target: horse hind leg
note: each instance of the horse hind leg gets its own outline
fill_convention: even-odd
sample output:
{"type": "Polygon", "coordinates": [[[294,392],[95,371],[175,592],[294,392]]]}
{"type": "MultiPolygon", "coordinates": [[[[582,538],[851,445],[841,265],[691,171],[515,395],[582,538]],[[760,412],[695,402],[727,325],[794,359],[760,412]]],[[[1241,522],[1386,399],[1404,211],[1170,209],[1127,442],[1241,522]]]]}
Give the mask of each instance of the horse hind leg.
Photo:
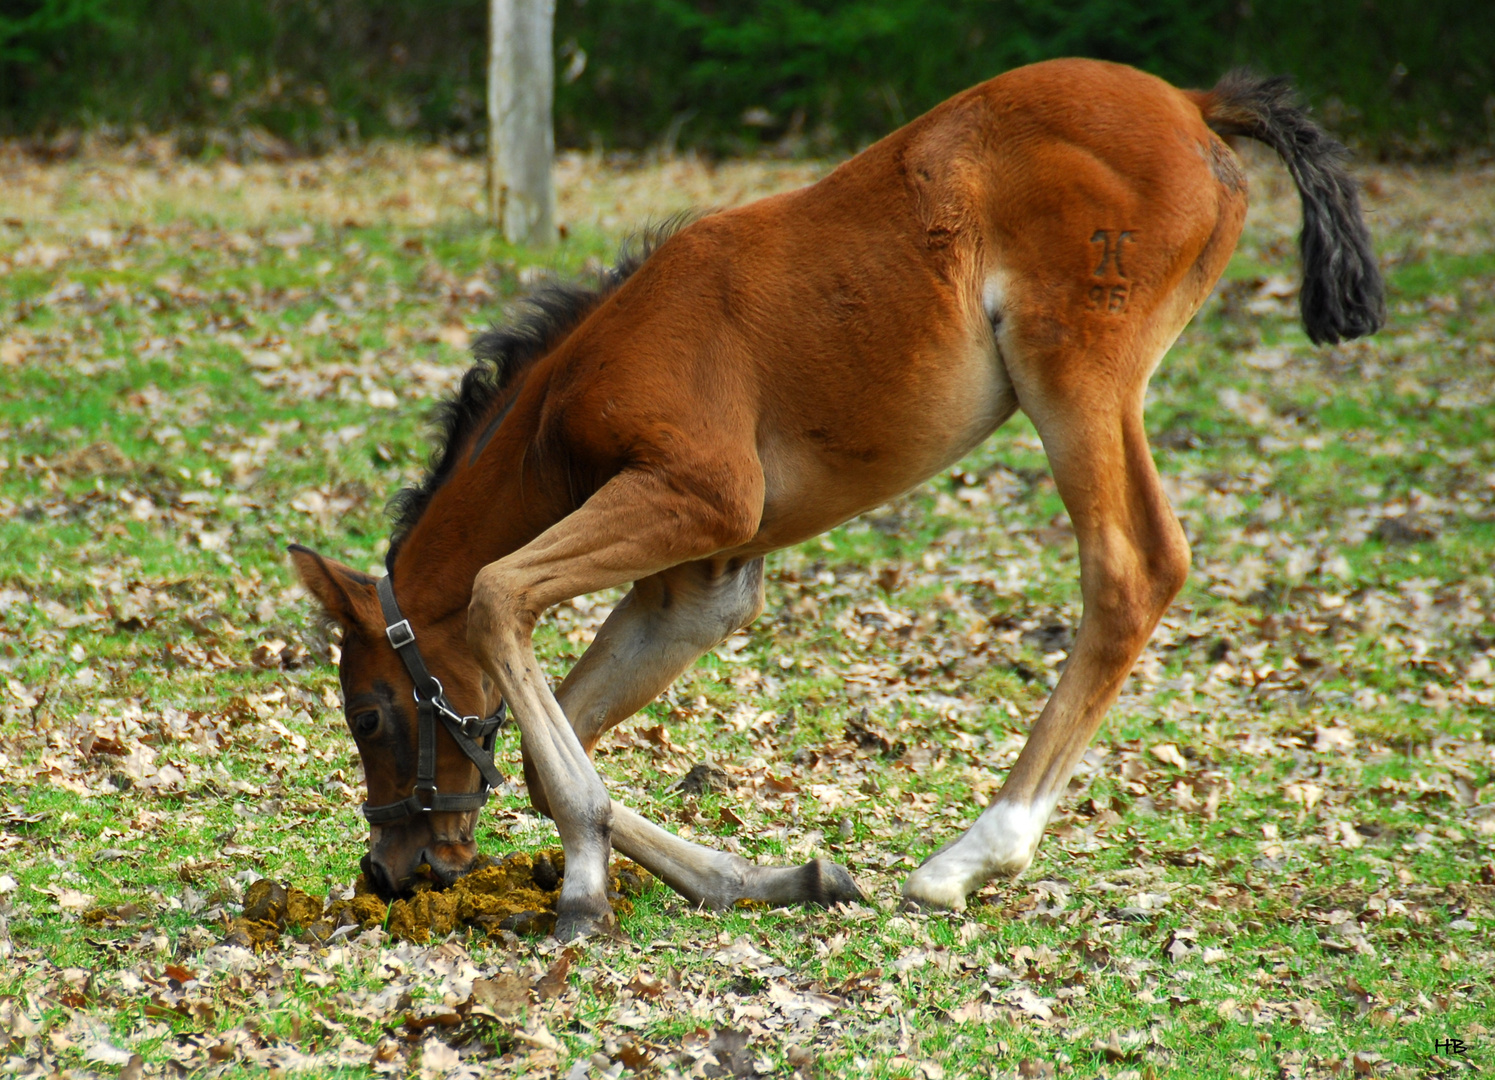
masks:
{"type": "MultiPolygon", "coordinates": [[[[683,564],[638,582],[605,622],[596,638],[556,693],[583,747],[590,753],[602,734],[650,702],[706,652],[755,619],[763,607],[763,566],[761,558],[737,564],[711,560],[683,564]]],[[[796,867],[767,867],[684,840],[660,828],[614,799],[612,803],[612,844],[694,904],[723,909],[745,898],[776,904],[811,903],[826,905],[863,898],[847,870],[821,858],[796,867]]]]}
{"type": "Polygon", "coordinates": [[[1133,341],[1112,342],[1115,353],[1139,362],[1074,370],[1087,359],[1074,354],[1049,356],[1021,367],[1019,394],[1044,443],[1056,483],[1074,525],[1080,554],[1083,613],[1069,662],[998,795],[967,832],[932,856],[904,882],[904,897],[917,906],[961,909],[968,894],[994,877],[1019,875],[1030,863],[1053,809],[1161,616],[1185,580],[1190,562],[1188,544],[1162,489],[1148,446],[1142,418],[1142,386],[1162,348],[1133,341]],[[1119,367],[1129,370],[1122,386],[1100,387],[1095,382],[1119,367]]]}

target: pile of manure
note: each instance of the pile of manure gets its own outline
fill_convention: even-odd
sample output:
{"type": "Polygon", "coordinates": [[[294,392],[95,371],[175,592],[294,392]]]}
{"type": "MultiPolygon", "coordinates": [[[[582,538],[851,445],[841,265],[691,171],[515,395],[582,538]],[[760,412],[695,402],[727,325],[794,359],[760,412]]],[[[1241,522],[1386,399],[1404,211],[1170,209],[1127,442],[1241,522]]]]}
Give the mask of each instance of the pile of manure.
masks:
{"type": "MultiPolygon", "coordinates": [[[[533,853],[513,852],[498,860],[481,857],[476,868],[450,885],[442,886],[423,865],[411,887],[411,895],[386,903],[361,873],[355,883],[353,898],[323,902],[302,890],[267,879],[256,880],[246,888],[242,915],[230,921],[223,942],[260,951],[277,946],[283,932],[298,933],[302,940],[326,941],[357,931],[381,927],[394,938],[420,943],[461,930],[476,930],[498,938],[506,931],[530,937],[551,933],[555,927],[557,902],[564,873],[564,852],[558,847],[533,853]]],[[[646,870],[627,859],[615,859],[609,870],[609,901],[619,918],[632,913],[631,897],[639,896],[652,879],[646,870]]]]}

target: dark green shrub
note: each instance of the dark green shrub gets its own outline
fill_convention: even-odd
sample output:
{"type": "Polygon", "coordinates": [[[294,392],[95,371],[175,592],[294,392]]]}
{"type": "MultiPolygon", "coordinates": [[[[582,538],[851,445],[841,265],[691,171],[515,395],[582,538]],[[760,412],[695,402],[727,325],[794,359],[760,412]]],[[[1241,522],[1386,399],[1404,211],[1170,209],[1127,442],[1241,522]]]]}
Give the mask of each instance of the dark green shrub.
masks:
{"type": "MultiPolygon", "coordinates": [[[[1382,152],[1425,155],[1491,144],[1495,105],[1495,4],[1450,0],[881,0],[557,0],[557,132],[562,145],[699,147],[709,152],[735,152],[767,144],[827,153],[870,141],[965,86],[1022,63],[1059,55],[1087,55],[1131,63],[1183,84],[1206,85],[1237,63],[1292,75],[1339,133],[1382,152]]],[[[189,145],[209,146],[233,132],[257,131],[308,149],[371,136],[415,134],[474,148],[483,141],[487,0],[0,0],[0,135],[92,124],[179,131],[189,145]]]]}
{"type": "Polygon", "coordinates": [[[686,141],[729,150],[764,139],[808,137],[821,146],[859,143],[887,132],[957,91],[1014,66],[1053,56],[1085,55],[1135,64],[1179,81],[1209,81],[1218,73],[1210,58],[1222,51],[1214,31],[1218,5],[1170,0],[1142,3],[1112,0],[724,0],[707,5],[671,0],[559,0],[557,39],[568,58],[583,50],[589,61],[578,79],[558,87],[558,128],[570,142],[593,140],[637,145],[676,129],[686,141]]]}

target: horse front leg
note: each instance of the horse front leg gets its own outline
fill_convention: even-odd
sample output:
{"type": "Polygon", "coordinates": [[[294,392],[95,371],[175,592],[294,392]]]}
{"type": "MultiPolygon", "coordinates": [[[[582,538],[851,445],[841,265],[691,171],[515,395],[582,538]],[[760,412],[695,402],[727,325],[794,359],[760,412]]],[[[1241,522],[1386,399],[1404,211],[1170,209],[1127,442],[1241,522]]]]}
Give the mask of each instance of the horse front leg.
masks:
{"type": "MultiPolygon", "coordinates": [[[[704,488],[668,475],[629,471],[608,482],[579,508],[524,547],[482,569],[476,577],[468,614],[468,640],[473,653],[509,704],[519,728],[532,795],[555,822],[566,857],[566,871],[558,904],[556,936],[562,940],[613,928],[614,920],[607,898],[607,865],[618,816],[589,755],[597,733],[598,708],[581,707],[585,745],[548,683],[534,655],[532,633],[541,613],[565,599],[653,576],[673,566],[742,544],[754,534],[762,495],[761,473],[740,469],[735,484],[721,482],[733,471],[719,467],[710,475],[721,500],[710,502],[680,494],[704,488]]],[[[601,715],[639,705],[639,691],[622,690],[601,715]]],[[[684,667],[680,655],[669,657],[670,678],[684,667]]],[[[626,815],[624,836],[634,836],[632,816],[626,815]]]]}

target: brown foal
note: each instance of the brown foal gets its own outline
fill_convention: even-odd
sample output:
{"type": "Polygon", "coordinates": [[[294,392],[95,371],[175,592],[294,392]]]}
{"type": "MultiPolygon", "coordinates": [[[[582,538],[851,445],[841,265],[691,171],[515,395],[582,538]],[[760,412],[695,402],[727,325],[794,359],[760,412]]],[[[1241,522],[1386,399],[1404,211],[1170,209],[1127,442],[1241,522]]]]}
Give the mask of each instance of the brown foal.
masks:
{"type": "Polygon", "coordinates": [[[1083,614],[1070,660],[1000,793],[964,834],[935,853],[904,882],[904,897],[921,906],[958,909],[988,879],[1025,870],[1068,779],[1189,567],[1189,547],[1159,483],[1143,426],[1147,379],[1224,270],[1243,226],[1247,184],[1223,133],[1261,139],[1283,157],[1303,197],[1304,323],[1316,343],[1373,333],[1384,317],[1381,283],[1341,148],[1308,120],[1284,82],[1232,74],[1210,92],[1186,92],[1123,65],[1068,59],[1017,69],[956,96],[858,155],[813,186],[698,219],[618,267],[596,289],[554,288],[537,296],[523,322],[478,341],[479,362],[445,412],[445,443],[427,481],[403,495],[387,569],[401,609],[382,608],[374,579],[298,547],[292,555],[303,582],[344,629],[341,675],[346,711],[366,768],[373,822],[366,869],[384,891],[395,892],[422,861],[449,879],[471,866],[476,809],[443,808],[435,794],[480,792],[475,760],[451,735],[459,712],[488,713],[506,702],[518,724],[530,798],[555,821],[567,857],[557,932],[563,939],[608,925],[605,866],[614,845],[696,904],[832,902],[861,896],[848,872],[827,861],[767,868],[681,840],[611,800],[590,759],[599,737],[654,698],[699,657],[762,611],[764,554],[810,538],[909,489],[958,461],[1021,407],[1037,427],[1078,540],[1083,614]],[[532,630],[547,608],[584,593],[631,585],[583,657],[553,692],[532,648],[532,630]],[[442,691],[447,729],[419,735],[413,699],[442,691]],[[406,668],[393,647],[410,631],[438,684],[406,668]],[[417,782],[418,744],[428,738],[435,775],[417,782]]]}

